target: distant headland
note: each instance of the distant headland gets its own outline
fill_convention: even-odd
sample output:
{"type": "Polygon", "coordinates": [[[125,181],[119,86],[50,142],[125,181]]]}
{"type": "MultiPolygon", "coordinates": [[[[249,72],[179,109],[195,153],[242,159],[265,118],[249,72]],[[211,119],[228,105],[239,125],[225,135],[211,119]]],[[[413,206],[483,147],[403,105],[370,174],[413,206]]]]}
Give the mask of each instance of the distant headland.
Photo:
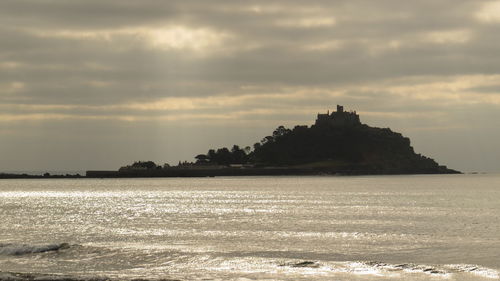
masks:
{"type": "Polygon", "coordinates": [[[291,129],[280,126],[270,135],[265,137],[259,142],[245,148],[235,145],[230,149],[226,148],[211,149],[205,154],[198,154],[193,162],[180,162],[175,167],[167,164],[160,166],[151,161],[139,161],[123,167],[116,171],[86,171],[86,177],[96,178],[115,177],[186,177],[231,176],[282,175],[362,175],[407,174],[452,174],[461,172],[440,165],[432,159],[420,154],[416,154],[408,138],[387,128],[377,128],[361,123],[359,115],[354,111],[345,111],[342,105],[337,105],[337,110],[331,113],[319,114],[313,126],[299,125],[291,129]]]}
{"type": "Polygon", "coordinates": [[[139,161],[112,171],[87,171],[85,177],[78,174],[52,175],[48,173],[39,175],[0,173],[0,178],[118,178],[141,177],[201,177],[224,176],[263,176],[286,175],[380,175],[403,174],[456,174],[460,172],[439,164],[431,158],[415,153],[409,139],[388,128],[377,128],[361,123],[359,115],[354,111],[345,111],[343,106],[337,105],[336,111],[318,114],[315,122],[312,126],[298,125],[291,129],[279,125],[272,133],[253,145],[242,148],[236,144],[231,148],[210,149],[206,154],[197,154],[192,162],[185,161],[173,166],[166,164],[161,166],[151,161],[139,161]]]}

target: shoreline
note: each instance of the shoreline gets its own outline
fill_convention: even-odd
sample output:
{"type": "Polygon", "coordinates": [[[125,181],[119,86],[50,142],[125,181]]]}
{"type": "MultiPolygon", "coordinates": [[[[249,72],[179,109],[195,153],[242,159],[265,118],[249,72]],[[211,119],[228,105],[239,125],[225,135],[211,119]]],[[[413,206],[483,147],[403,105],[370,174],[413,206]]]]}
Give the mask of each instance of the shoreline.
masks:
{"type": "MultiPolygon", "coordinates": [[[[89,277],[81,276],[76,276],[61,274],[30,273],[11,272],[5,271],[0,271],[0,281],[117,281],[125,279],[119,278],[113,278],[105,276],[87,276],[89,277]]],[[[181,281],[178,279],[159,278],[157,279],[148,279],[154,281],[181,281]]],[[[124,280],[134,281],[143,281],[146,279],[136,278],[129,278],[124,280]]]]}
{"type": "Polygon", "coordinates": [[[433,169],[425,170],[402,170],[398,169],[390,170],[356,170],[358,169],[346,170],[316,169],[293,168],[270,167],[266,168],[245,168],[201,169],[162,169],[140,170],[111,171],[101,170],[87,170],[85,175],[75,174],[67,174],[63,175],[46,173],[42,175],[6,173],[0,173],[0,179],[73,179],[112,178],[179,178],[224,177],[259,176],[352,176],[375,175],[420,175],[443,174],[464,174],[458,171],[452,170],[437,171],[433,169]]]}
{"type": "MultiPolygon", "coordinates": [[[[337,265],[329,268],[332,276],[348,274],[348,276],[352,274],[352,270],[357,268],[371,275],[376,271],[381,272],[373,275],[377,276],[381,273],[390,280],[405,280],[412,274],[417,274],[423,277],[451,277],[454,275],[459,275],[466,280],[497,280],[500,273],[499,269],[492,267],[486,267],[482,265],[465,263],[447,264],[417,263],[390,263],[378,261],[332,261],[337,265]],[[389,274],[395,272],[400,275],[395,278],[389,274]],[[346,268],[351,270],[351,272],[346,272],[346,268]]],[[[174,281],[189,280],[189,278],[181,277],[162,277],[157,274],[153,276],[142,277],[136,276],[123,276],[119,277],[115,275],[98,274],[94,275],[75,275],[64,273],[15,272],[9,271],[0,271],[0,281],[174,281]]],[[[280,277],[286,277],[286,270],[323,270],[325,265],[324,261],[296,259],[284,260],[276,264],[276,267],[282,268],[285,272],[274,274],[280,277]]],[[[253,274],[261,274],[262,272],[256,272],[253,274]]],[[[233,278],[228,278],[228,280],[236,280],[233,278]]],[[[236,277],[239,274],[234,272],[236,277]]],[[[168,272],[163,273],[168,276],[168,272]]],[[[371,277],[366,280],[372,280],[371,277]]]]}

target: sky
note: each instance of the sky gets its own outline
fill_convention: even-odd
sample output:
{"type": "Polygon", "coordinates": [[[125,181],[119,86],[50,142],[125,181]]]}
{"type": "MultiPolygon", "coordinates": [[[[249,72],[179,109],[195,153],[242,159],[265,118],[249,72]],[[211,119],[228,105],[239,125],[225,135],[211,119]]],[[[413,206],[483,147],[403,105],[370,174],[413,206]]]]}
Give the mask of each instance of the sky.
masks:
{"type": "Polygon", "coordinates": [[[500,1],[464,0],[427,0],[411,1],[389,0],[277,0],[270,1],[137,0],[1,0],[0,5],[0,171],[82,171],[92,169],[115,169],[138,160],[152,160],[159,164],[194,160],[194,156],[210,149],[237,144],[244,147],[259,141],[279,126],[312,125],[317,114],[332,110],[339,104],[359,113],[362,122],[372,126],[388,127],[410,138],[415,151],[435,159],[439,163],[461,171],[500,172],[500,1]]]}

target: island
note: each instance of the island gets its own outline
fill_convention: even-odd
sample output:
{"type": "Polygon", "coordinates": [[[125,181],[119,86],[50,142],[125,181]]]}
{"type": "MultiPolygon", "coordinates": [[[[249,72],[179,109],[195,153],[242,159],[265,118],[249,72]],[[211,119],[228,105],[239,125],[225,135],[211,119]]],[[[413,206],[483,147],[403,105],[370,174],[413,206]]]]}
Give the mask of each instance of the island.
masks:
{"type": "Polygon", "coordinates": [[[196,155],[193,162],[180,162],[175,166],[166,165],[161,166],[151,161],[138,161],[130,165],[124,166],[116,171],[86,171],[86,177],[96,178],[119,177],[199,177],[226,176],[264,176],[287,175],[380,175],[403,174],[455,174],[460,172],[439,164],[431,158],[416,153],[410,143],[410,139],[388,128],[377,128],[361,123],[359,115],[354,111],[345,111],[343,106],[337,105],[336,111],[318,114],[315,123],[311,126],[299,125],[291,129],[280,126],[270,135],[265,137],[251,147],[241,148],[236,144],[231,149],[225,148],[211,149],[205,154],[196,155]]]}

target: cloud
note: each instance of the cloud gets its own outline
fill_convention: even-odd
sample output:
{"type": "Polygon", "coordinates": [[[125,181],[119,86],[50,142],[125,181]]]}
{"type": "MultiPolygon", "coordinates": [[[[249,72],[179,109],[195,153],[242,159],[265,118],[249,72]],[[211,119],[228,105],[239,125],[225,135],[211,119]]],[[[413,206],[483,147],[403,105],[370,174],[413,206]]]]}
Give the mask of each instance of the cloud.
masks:
{"type": "Polygon", "coordinates": [[[216,32],[212,30],[204,28],[191,28],[183,26],[164,26],[166,27],[144,28],[130,28],[110,30],[79,30],[75,31],[69,30],[53,30],[49,31],[39,30],[31,30],[35,35],[44,38],[59,38],[83,41],[101,41],[110,43],[117,42],[124,38],[129,38],[131,43],[139,45],[145,43],[145,45],[150,47],[167,50],[173,49],[198,51],[202,52],[206,49],[216,47],[222,44],[224,38],[230,35],[216,32]]]}
{"type": "Polygon", "coordinates": [[[484,3],[476,13],[475,15],[478,20],[487,23],[499,23],[500,21],[500,1],[489,1],[484,3]]]}
{"type": "Polygon", "coordinates": [[[438,112],[445,116],[447,107],[458,107],[481,104],[488,105],[500,105],[500,95],[494,95],[482,89],[497,87],[500,75],[471,75],[467,76],[456,76],[440,79],[425,76],[408,78],[402,78],[372,82],[364,85],[348,84],[335,87],[276,86],[271,88],[251,86],[241,87],[230,92],[213,96],[183,97],[168,97],[152,100],[148,99],[108,104],[49,104],[13,103],[0,105],[3,115],[2,122],[18,120],[46,120],[73,119],[133,121],[162,120],[166,122],[176,122],[184,120],[197,120],[198,122],[217,121],[229,122],[233,120],[259,120],[273,116],[285,116],[292,112],[301,116],[300,122],[310,122],[314,113],[326,111],[336,103],[346,104],[370,116],[381,116],[408,119],[423,115],[429,116],[429,112],[438,112]]]}
{"type": "MultiPolygon", "coordinates": [[[[185,127],[193,126],[206,127],[236,124],[253,128],[271,126],[272,122],[291,124],[309,124],[315,113],[325,111],[340,102],[365,114],[368,122],[387,122],[401,128],[455,128],[470,121],[460,119],[460,109],[484,107],[491,113],[500,106],[497,89],[500,72],[500,36],[497,31],[499,1],[452,0],[403,2],[395,0],[370,1],[366,0],[332,1],[323,0],[227,1],[171,0],[118,1],[108,0],[64,1],[5,0],[0,2],[0,37],[5,39],[0,46],[0,95],[1,123],[13,138],[22,135],[20,122],[50,126],[59,122],[98,124],[110,128],[121,122],[130,126],[142,126],[146,123],[185,127]],[[443,122],[437,125],[431,121],[438,118],[443,122]]],[[[227,134],[227,140],[236,140],[242,131],[227,134]]],[[[482,124],[493,124],[485,116],[482,124]]]]}
{"type": "Polygon", "coordinates": [[[295,18],[283,19],[276,21],[277,26],[292,27],[308,28],[319,27],[325,27],[334,26],[336,22],[334,18],[332,17],[313,17],[309,18],[305,17],[307,18],[301,18],[297,19],[295,18]]]}
{"type": "Polygon", "coordinates": [[[471,32],[468,30],[453,30],[449,31],[437,31],[431,32],[427,34],[426,39],[430,41],[431,42],[439,44],[449,44],[447,43],[456,44],[463,44],[468,42],[471,38],[471,32]]]}

